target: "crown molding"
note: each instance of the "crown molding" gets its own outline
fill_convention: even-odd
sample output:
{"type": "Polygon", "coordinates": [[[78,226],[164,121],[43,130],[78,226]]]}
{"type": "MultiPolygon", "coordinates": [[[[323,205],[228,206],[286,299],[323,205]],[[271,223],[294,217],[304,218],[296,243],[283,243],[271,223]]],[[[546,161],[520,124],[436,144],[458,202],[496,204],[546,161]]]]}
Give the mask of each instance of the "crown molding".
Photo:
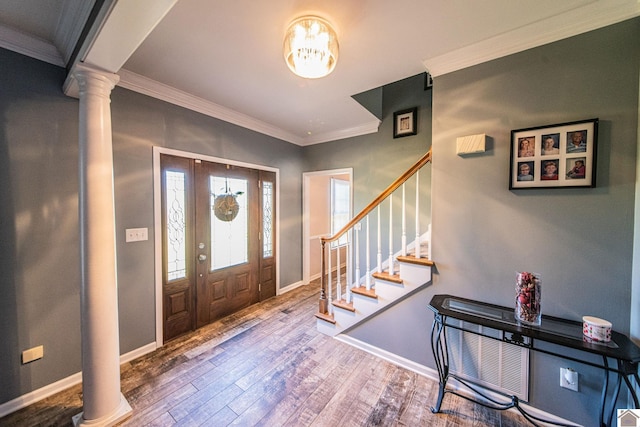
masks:
{"type": "Polygon", "coordinates": [[[380,121],[378,120],[348,129],[315,135],[302,138],[285,130],[231,109],[195,96],[122,68],[118,73],[121,78],[117,86],[152,97],[232,124],[300,146],[305,146],[378,132],[380,121]]]}
{"type": "Polygon", "coordinates": [[[0,47],[4,48],[41,61],[61,67],[65,66],[63,59],[59,52],[54,45],[43,40],[31,36],[2,25],[0,25],[0,47]]]}
{"type": "Polygon", "coordinates": [[[424,60],[423,64],[431,75],[435,77],[493,60],[526,50],[620,22],[640,15],[640,0],[609,0],[594,2],[582,7],[518,28],[514,30],[456,50],[443,55],[424,60]],[[556,29],[550,32],[549,28],[556,29]]]}
{"type": "Polygon", "coordinates": [[[55,45],[59,47],[65,64],[68,63],[79,39],[81,33],[95,3],[95,0],[88,1],[84,0],[63,0],[62,11],[56,28],[54,37],[55,45]]]}
{"type": "Polygon", "coordinates": [[[195,96],[127,70],[122,69],[117,73],[121,76],[118,86],[194,111],[276,138],[302,146],[302,140],[295,135],[259,120],[220,105],[195,96]]]}
{"type": "Polygon", "coordinates": [[[381,121],[377,119],[371,122],[365,123],[359,126],[332,132],[320,133],[316,135],[311,135],[303,138],[301,145],[305,146],[328,142],[374,133],[378,132],[381,121]]]}

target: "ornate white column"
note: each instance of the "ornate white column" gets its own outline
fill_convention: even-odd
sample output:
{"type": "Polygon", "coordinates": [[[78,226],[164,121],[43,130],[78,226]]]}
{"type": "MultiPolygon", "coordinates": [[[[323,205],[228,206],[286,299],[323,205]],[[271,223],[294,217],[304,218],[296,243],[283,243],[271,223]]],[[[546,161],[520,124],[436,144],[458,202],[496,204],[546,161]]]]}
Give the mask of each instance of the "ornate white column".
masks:
{"type": "Polygon", "coordinates": [[[110,94],[118,80],[117,75],[94,70],[79,64],[72,72],[79,89],[79,187],[81,262],[81,324],[82,348],[83,412],[73,418],[74,426],[110,426],[129,416],[132,410],[120,390],[119,333],[117,290],[112,138],[110,106],[110,94]]]}

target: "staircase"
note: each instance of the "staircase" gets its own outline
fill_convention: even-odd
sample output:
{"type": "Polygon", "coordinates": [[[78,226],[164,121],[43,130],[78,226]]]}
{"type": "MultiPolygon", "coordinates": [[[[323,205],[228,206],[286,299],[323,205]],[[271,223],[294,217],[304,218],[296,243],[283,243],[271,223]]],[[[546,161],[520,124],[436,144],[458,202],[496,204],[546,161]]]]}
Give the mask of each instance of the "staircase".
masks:
{"type": "Polygon", "coordinates": [[[396,258],[399,268],[399,274],[390,275],[387,270],[381,273],[375,272],[371,274],[374,282],[369,291],[364,285],[351,288],[352,299],[350,304],[344,299],[331,301],[333,309],[331,314],[316,313],[318,331],[330,336],[334,336],[359,323],[393,303],[406,297],[418,290],[428,285],[431,280],[431,269],[434,263],[426,258],[417,258],[412,254],[405,256],[397,256],[396,258]]]}
{"type": "Polygon", "coordinates": [[[319,309],[316,314],[318,331],[328,335],[334,336],[368,318],[392,304],[408,296],[429,284],[431,280],[431,270],[434,264],[430,257],[430,225],[422,226],[428,230],[420,234],[420,195],[419,172],[431,159],[431,150],[397,179],[337,233],[333,236],[322,238],[321,283],[319,309]],[[410,179],[415,186],[415,197],[407,199],[405,186],[410,179]],[[415,240],[407,245],[407,219],[413,226],[415,240]],[[397,198],[401,196],[401,202],[395,204],[401,206],[401,213],[394,218],[394,194],[397,198]],[[339,239],[346,235],[346,243],[338,244],[339,239]],[[394,236],[393,231],[401,228],[400,236],[394,236]],[[383,262],[382,251],[389,255],[383,262]],[[371,222],[376,222],[377,226],[371,227],[371,222]],[[367,272],[362,277],[360,270],[367,272]],[[373,260],[375,267],[370,268],[373,260]],[[415,207],[408,210],[406,206],[415,207]]]}

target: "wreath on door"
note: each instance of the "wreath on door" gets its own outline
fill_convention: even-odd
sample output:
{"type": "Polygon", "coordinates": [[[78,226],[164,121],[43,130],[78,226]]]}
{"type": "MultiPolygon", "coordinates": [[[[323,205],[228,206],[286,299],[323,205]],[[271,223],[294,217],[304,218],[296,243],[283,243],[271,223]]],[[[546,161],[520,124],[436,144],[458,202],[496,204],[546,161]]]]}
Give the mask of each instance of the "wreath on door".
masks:
{"type": "Polygon", "coordinates": [[[240,206],[237,200],[237,196],[243,194],[241,191],[233,193],[230,191],[227,183],[225,193],[215,196],[213,208],[214,214],[219,220],[226,222],[234,221],[239,211],[240,206]]]}

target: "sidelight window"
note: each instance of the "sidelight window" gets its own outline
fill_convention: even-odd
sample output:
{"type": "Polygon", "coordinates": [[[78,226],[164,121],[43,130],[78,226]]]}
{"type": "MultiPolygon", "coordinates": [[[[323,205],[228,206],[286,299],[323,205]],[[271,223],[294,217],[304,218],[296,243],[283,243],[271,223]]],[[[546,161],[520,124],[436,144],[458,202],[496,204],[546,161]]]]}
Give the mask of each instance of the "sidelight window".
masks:
{"type": "Polygon", "coordinates": [[[165,176],[166,182],[166,192],[165,196],[166,204],[166,225],[167,247],[167,277],[168,281],[185,278],[186,276],[186,220],[185,213],[186,209],[185,174],[181,172],[171,171],[167,171],[165,176]]]}

